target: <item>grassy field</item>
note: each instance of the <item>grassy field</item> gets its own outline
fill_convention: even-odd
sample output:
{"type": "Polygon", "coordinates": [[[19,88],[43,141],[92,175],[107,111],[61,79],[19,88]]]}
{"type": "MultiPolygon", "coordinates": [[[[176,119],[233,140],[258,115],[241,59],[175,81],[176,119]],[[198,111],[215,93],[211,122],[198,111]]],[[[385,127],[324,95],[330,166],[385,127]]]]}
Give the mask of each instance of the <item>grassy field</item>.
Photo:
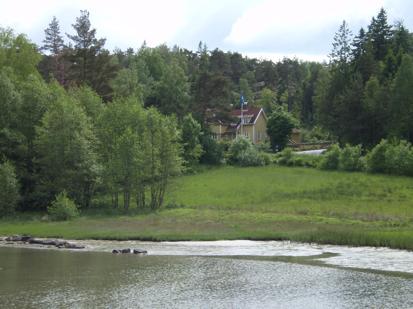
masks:
{"type": "Polygon", "coordinates": [[[286,239],[298,241],[337,244],[383,246],[413,250],[413,178],[366,174],[362,173],[328,172],[314,169],[268,166],[270,167],[246,168],[224,167],[210,170],[194,175],[185,176],[174,179],[167,194],[166,207],[155,213],[128,215],[107,215],[90,213],[70,222],[45,222],[38,219],[21,219],[0,221],[0,235],[21,234],[25,233],[37,236],[59,237],[77,239],[134,239],[157,240],[205,240],[228,239],[286,239]]]}

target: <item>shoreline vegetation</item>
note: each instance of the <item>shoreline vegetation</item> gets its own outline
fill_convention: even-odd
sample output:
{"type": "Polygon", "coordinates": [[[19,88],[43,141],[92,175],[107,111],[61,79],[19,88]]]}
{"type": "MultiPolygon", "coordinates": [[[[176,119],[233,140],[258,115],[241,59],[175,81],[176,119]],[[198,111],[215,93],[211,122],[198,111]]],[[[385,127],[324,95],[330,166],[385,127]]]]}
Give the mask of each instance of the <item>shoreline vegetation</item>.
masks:
{"type": "Polygon", "coordinates": [[[413,176],[413,85],[413,34],[401,23],[389,24],[384,8],[354,37],[344,20],[334,38],[328,65],[285,58],[277,62],[246,57],[239,53],[210,49],[201,41],[197,51],[164,45],[109,51],[91,24],[88,11],[81,10],[73,25],[72,34],[63,35],[56,16],[45,30],[44,46],[38,46],[23,34],[18,34],[9,28],[0,28],[0,199],[0,235],[24,234],[39,237],[83,239],[198,240],[234,239],[288,240],[326,244],[382,246],[413,250],[413,179],[396,175],[413,176]],[[293,129],[300,129],[301,142],[338,141],[320,158],[297,155],[285,147],[293,129]],[[270,144],[265,142],[259,131],[244,132],[241,125],[255,123],[259,117],[233,111],[246,107],[262,108],[268,116],[266,130],[270,144]],[[235,140],[218,140],[212,124],[230,123],[229,137],[234,135],[235,140]],[[253,145],[255,133],[262,143],[253,145]],[[233,165],[208,169],[208,165],[233,165]],[[369,175],[359,171],[394,175],[369,175]],[[325,170],[307,169],[301,167],[315,167],[325,170]]]}
{"type": "MultiPolygon", "coordinates": [[[[207,240],[287,240],[310,243],[357,246],[369,246],[413,250],[413,185],[411,179],[407,177],[331,171],[321,171],[309,168],[295,168],[270,165],[265,167],[253,167],[243,168],[226,166],[175,178],[165,196],[165,207],[155,212],[141,211],[137,209],[130,209],[128,215],[112,208],[84,210],[80,217],[71,221],[53,222],[42,219],[42,214],[25,214],[15,218],[5,218],[0,220],[0,235],[26,234],[35,237],[46,237],[79,240],[89,239],[110,240],[192,241],[207,240]]],[[[107,197],[100,196],[94,203],[104,203],[107,197]]]]}

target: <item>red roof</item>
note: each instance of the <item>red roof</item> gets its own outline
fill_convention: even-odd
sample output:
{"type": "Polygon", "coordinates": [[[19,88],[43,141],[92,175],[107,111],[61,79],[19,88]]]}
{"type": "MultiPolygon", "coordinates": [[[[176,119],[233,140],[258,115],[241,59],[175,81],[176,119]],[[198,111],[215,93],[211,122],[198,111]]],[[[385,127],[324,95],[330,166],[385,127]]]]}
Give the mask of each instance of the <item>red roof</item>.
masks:
{"type": "MultiPolygon", "coordinates": [[[[249,122],[250,124],[254,123],[260,112],[262,108],[258,107],[247,107],[249,108],[244,108],[242,111],[243,117],[249,117],[251,118],[249,122]]],[[[240,118],[241,116],[241,110],[239,109],[235,109],[237,110],[232,110],[230,114],[231,114],[232,117],[236,117],[240,118]]]]}

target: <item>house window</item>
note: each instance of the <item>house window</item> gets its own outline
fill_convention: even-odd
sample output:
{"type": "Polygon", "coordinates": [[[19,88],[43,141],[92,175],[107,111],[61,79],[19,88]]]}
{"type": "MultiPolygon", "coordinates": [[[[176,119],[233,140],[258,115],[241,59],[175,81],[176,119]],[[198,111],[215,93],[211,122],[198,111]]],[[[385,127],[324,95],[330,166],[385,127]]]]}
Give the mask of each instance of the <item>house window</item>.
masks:
{"type": "Polygon", "coordinates": [[[250,123],[251,119],[251,117],[243,117],[241,120],[242,124],[246,124],[250,123]]]}

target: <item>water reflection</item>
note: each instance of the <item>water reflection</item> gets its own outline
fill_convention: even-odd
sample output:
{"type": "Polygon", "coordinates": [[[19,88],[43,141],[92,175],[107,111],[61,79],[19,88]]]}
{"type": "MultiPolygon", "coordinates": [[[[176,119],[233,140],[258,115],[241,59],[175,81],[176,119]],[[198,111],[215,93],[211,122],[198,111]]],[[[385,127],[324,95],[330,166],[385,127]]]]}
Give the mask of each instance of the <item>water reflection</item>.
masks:
{"type": "Polygon", "coordinates": [[[116,255],[98,252],[74,252],[51,250],[39,250],[12,248],[0,248],[0,308],[52,308],[56,307],[87,308],[97,307],[110,308],[276,308],[357,308],[363,307],[384,308],[413,308],[413,280],[407,278],[387,276],[380,274],[359,272],[347,270],[269,261],[187,256],[152,256],[116,255]]]}

